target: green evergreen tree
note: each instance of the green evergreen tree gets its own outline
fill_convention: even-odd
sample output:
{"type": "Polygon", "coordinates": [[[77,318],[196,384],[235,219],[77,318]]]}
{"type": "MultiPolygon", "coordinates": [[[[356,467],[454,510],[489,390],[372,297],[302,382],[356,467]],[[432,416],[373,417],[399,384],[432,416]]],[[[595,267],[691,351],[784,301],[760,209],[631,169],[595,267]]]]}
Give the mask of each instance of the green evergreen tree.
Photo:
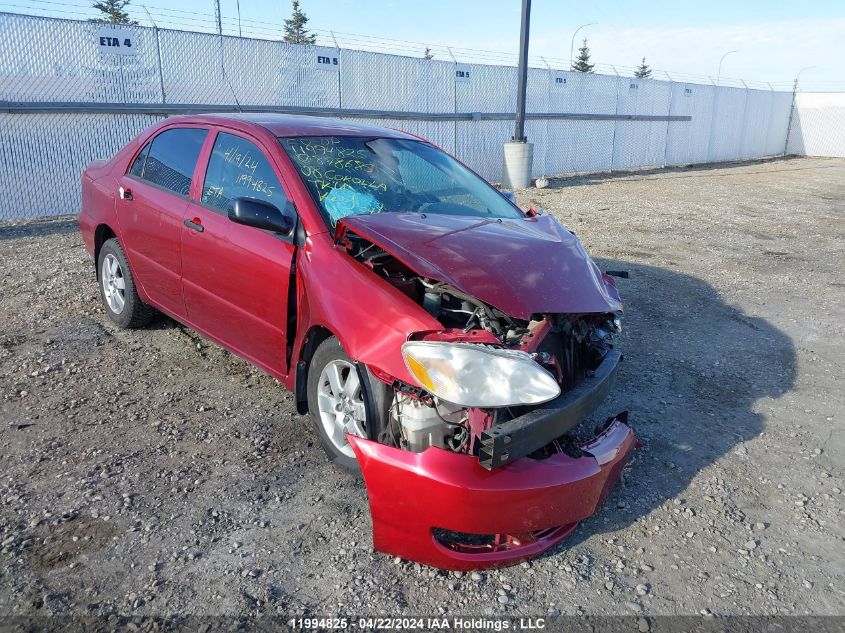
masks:
{"type": "Polygon", "coordinates": [[[129,0],[101,0],[94,3],[92,6],[103,14],[97,18],[93,18],[89,21],[102,23],[132,25],[137,25],[138,21],[131,19],[126,9],[129,4],[129,0]]]}
{"type": "Polygon", "coordinates": [[[424,59],[429,60],[433,59],[434,55],[432,51],[429,47],[426,47],[423,57],[424,59]]]}
{"type": "Polygon", "coordinates": [[[586,38],[584,38],[582,46],[579,49],[579,53],[574,63],[572,63],[571,70],[579,72],[588,73],[593,72],[594,64],[590,64],[590,51],[586,38]]]}
{"type": "Polygon", "coordinates": [[[634,74],[636,78],[650,78],[652,74],[652,70],[646,63],[645,56],[640,65],[636,69],[634,74]]]}
{"type": "Polygon", "coordinates": [[[306,26],[308,19],[304,12],[300,9],[300,4],[298,0],[292,0],[292,6],[293,12],[291,18],[284,20],[284,35],[283,40],[288,43],[305,44],[315,45],[317,38],[315,34],[310,33],[306,30],[306,26]]]}

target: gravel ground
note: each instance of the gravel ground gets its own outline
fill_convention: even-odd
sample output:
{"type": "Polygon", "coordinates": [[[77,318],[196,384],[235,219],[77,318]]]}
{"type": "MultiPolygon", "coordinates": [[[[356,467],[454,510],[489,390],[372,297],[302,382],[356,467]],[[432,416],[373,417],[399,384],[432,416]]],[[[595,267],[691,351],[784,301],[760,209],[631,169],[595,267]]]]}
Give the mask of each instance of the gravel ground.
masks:
{"type": "Polygon", "coordinates": [[[552,181],[550,189],[524,191],[519,202],[551,211],[576,232],[604,268],[630,270],[631,278],[618,282],[626,304],[625,363],[607,411],[626,409],[643,444],[605,506],[557,550],[515,568],[462,575],[427,568],[373,552],[364,484],[328,466],[305,417],[296,414],[291,398],[275,380],[165,317],[143,331],[117,331],[108,322],[99,303],[92,267],[73,219],[0,227],[0,615],[341,614],[454,614],[527,616],[569,614],[845,614],[844,442],[845,286],[841,277],[845,251],[845,160],[795,159],[755,163],[552,181]]]}

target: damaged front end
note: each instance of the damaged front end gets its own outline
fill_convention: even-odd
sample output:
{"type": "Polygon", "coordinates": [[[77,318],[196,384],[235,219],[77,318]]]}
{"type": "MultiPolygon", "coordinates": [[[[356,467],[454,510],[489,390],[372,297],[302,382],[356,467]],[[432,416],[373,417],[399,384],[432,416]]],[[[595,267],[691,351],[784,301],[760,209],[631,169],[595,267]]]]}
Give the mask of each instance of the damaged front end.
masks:
{"type": "Polygon", "coordinates": [[[340,223],[336,239],[349,255],[416,302],[443,325],[441,330],[411,333],[402,350],[410,381],[396,378],[369,367],[375,377],[392,386],[394,394],[386,425],[377,440],[349,437],[367,485],[376,550],[447,569],[462,570],[514,564],[556,545],[597,508],[615,483],[636,442],[624,411],[603,422],[588,441],[576,441],[570,432],[592,414],[611,389],[622,358],[612,341],[621,328],[621,305],[612,280],[598,271],[574,236],[549,217],[505,222],[455,218],[426,218],[417,214],[387,214],[380,216],[348,218],[340,223]],[[559,277],[537,274],[520,258],[496,258],[505,243],[550,264],[559,277]],[[469,253],[488,258],[484,265],[466,266],[469,253]]]}
{"type": "Polygon", "coordinates": [[[622,416],[610,422],[596,438],[578,448],[579,456],[561,450],[543,459],[524,458],[492,471],[480,466],[477,457],[431,447],[417,454],[355,437],[350,438],[365,478],[373,524],[373,543],[377,550],[444,569],[465,570],[512,565],[552,547],[572,532],[578,522],[593,514],[617,479],[635,443],[632,432],[622,416]]]}

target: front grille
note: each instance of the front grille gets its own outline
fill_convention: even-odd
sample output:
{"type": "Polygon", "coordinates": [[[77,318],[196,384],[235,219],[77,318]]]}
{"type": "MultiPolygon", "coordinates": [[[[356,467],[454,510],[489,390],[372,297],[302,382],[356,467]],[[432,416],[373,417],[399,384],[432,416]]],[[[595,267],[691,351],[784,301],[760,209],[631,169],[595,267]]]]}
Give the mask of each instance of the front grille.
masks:
{"type": "Polygon", "coordinates": [[[474,534],[436,528],[432,529],[432,535],[437,543],[449,550],[463,554],[474,554],[479,555],[508,552],[518,552],[522,549],[531,548],[544,548],[562,539],[573,531],[577,524],[573,523],[567,525],[554,527],[522,533],[474,534]]]}

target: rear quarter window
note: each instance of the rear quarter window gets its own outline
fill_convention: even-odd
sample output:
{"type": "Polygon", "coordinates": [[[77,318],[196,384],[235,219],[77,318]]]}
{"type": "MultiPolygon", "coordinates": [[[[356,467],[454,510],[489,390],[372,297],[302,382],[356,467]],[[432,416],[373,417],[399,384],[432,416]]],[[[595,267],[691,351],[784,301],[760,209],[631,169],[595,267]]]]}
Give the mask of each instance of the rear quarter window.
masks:
{"type": "Polygon", "coordinates": [[[146,159],[151,143],[152,142],[148,142],[134,160],[129,171],[130,175],[140,178],[142,178],[146,159]]]}

